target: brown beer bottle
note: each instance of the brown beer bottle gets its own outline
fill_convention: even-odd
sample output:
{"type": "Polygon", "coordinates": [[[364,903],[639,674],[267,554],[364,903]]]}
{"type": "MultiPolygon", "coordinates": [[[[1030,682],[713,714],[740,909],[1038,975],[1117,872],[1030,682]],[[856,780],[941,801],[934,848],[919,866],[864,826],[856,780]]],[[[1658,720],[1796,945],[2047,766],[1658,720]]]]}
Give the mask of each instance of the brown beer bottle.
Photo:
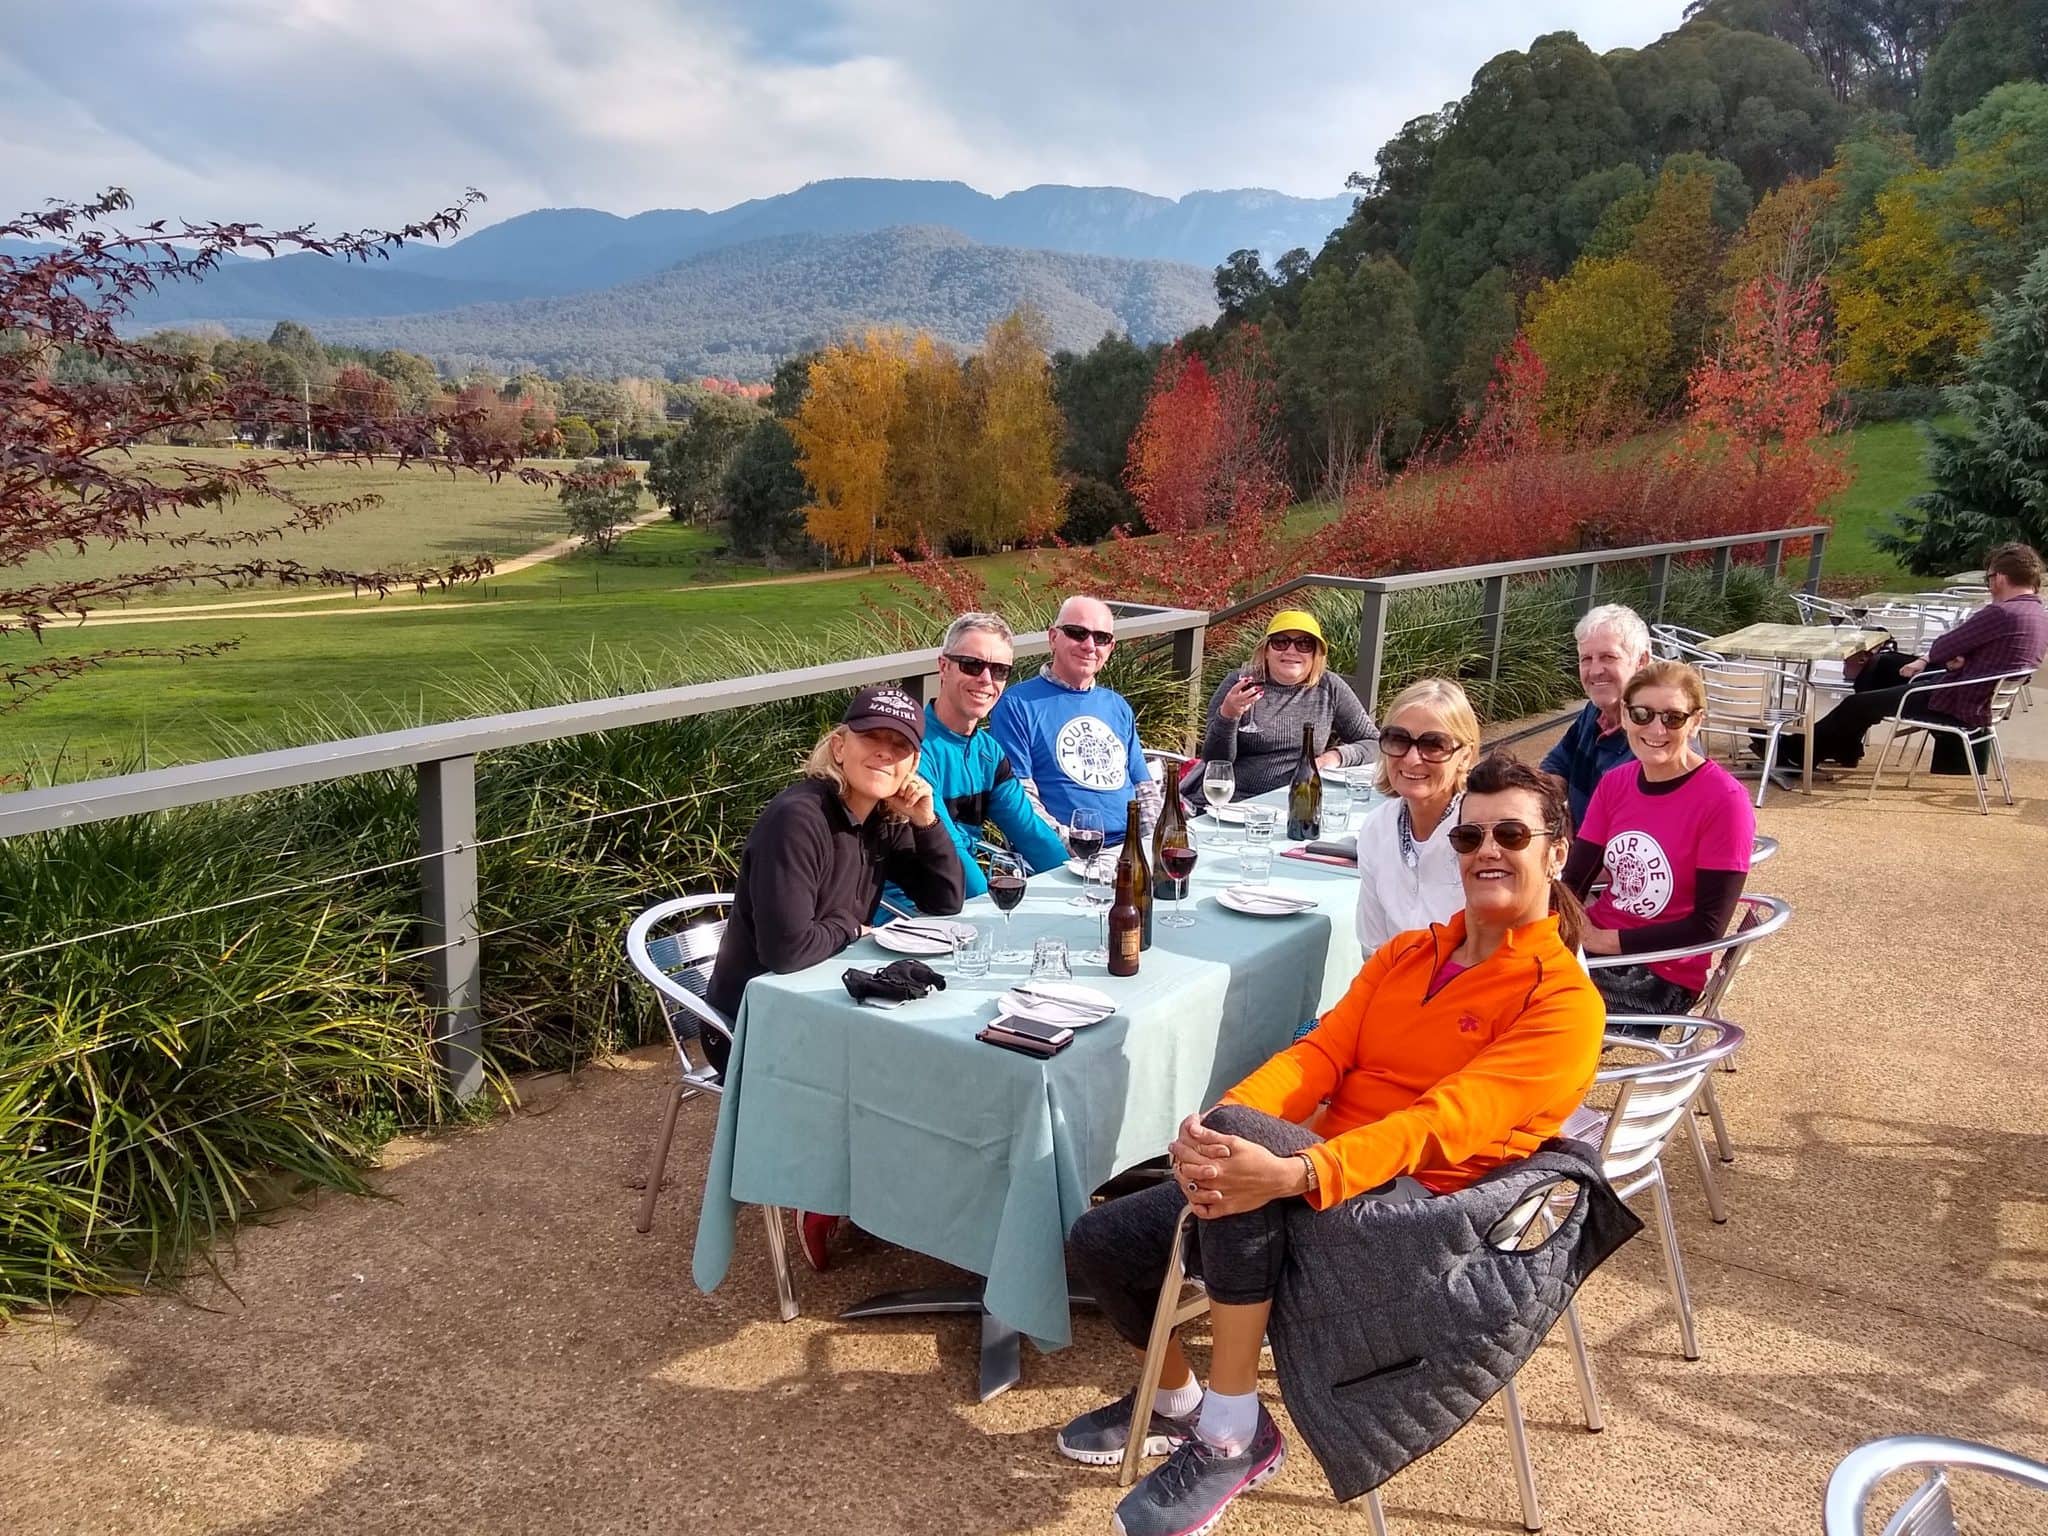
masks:
{"type": "Polygon", "coordinates": [[[1107,915],[1107,970],[1113,976],[1137,975],[1143,936],[1143,919],[1136,898],[1135,884],[1136,870],[1143,866],[1142,854],[1133,859],[1132,850],[1137,838],[1135,801],[1131,814],[1132,828],[1116,866],[1113,903],[1107,915]]]}
{"type": "Polygon", "coordinates": [[[1153,897],[1151,876],[1141,831],[1139,803],[1135,797],[1127,805],[1127,827],[1118,862],[1119,877],[1126,863],[1132,867],[1133,896],[1140,915],[1140,949],[1147,949],[1151,946],[1153,925],[1153,897]]]}

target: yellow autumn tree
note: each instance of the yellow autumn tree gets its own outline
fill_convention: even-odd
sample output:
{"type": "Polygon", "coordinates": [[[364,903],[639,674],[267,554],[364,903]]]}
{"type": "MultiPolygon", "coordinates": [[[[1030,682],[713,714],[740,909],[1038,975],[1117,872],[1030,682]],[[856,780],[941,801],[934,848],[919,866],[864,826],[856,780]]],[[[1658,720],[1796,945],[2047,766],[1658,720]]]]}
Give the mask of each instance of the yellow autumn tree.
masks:
{"type": "Polygon", "coordinates": [[[1765,195],[1755,207],[1720,268],[1721,293],[1730,296],[1758,277],[1775,276],[1795,291],[1825,271],[1833,255],[1820,231],[1843,194],[1838,174],[1832,171],[1812,179],[1795,178],[1765,195]]]}
{"type": "Polygon", "coordinates": [[[1946,240],[1929,200],[1936,180],[1932,172],[1899,177],[1877,196],[1875,208],[1829,281],[1841,351],[1840,380],[1850,387],[1873,388],[1939,384],[1953,377],[1958,357],[1982,336],[1985,324],[1977,309],[1979,294],[1946,240]]]}
{"type": "Polygon", "coordinates": [[[902,385],[902,399],[890,430],[888,472],[891,521],[909,544],[941,549],[969,528],[976,410],[963,363],[952,347],[920,331],[910,344],[902,385]]]}
{"type": "Polygon", "coordinates": [[[890,492],[890,439],[902,402],[908,347],[902,333],[891,330],[870,330],[860,337],[830,346],[810,365],[806,397],[788,426],[798,450],[798,466],[812,494],[804,513],[808,533],[842,562],[864,560],[870,565],[901,541],[901,531],[892,516],[890,492]]]}
{"type": "Polygon", "coordinates": [[[1665,392],[1674,391],[1717,324],[1719,312],[1718,275],[1726,240],[1713,217],[1714,178],[1707,170],[1666,170],[1655,185],[1649,208],[1633,233],[1629,256],[1656,275],[1670,295],[1670,329],[1673,343],[1663,375],[1654,383],[1665,392]]]}
{"type": "Polygon", "coordinates": [[[1029,309],[1017,311],[988,328],[982,350],[971,366],[977,422],[969,507],[969,534],[981,548],[995,548],[1042,538],[1055,531],[1064,517],[1066,489],[1057,472],[1063,422],[1054,394],[1043,320],[1029,309]]]}
{"type": "Polygon", "coordinates": [[[1545,283],[1530,299],[1525,334],[1547,371],[1542,409],[1547,427],[1565,433],[1626,429],[1642,419],[1657,403],[1652,394],[1673,350],[1671,292],[1654,270],[1631,257],[1580,260],[1563,279],[1545,283]]]}

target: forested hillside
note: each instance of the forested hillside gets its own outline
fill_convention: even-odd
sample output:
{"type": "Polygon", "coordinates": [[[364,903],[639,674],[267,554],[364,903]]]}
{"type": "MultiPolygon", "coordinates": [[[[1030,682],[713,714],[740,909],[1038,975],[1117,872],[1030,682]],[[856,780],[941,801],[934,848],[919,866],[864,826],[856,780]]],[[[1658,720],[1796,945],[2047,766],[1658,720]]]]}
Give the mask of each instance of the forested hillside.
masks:
{"type": "Polygon", "coordinates": [[[1055,348],[1083,349],[1111,331],[1146,340],[1175,336],[1217,312],[1209,276],[1196,266],[982,246],[950,230],[923,228],[844,237],[784,236],[699,256],[657,276],[592,294],[466,308],[446,313],[324,323],[321,335],[332,342],[369,347],[402,346],[435,359],[454,377],[478,365],[508,372],[524,367],[607,376],[710,374],[765,379],[779,359],[822,346],[850,329],[871,324],[921,329],[964,349],[978,346],[989,326],[1022,305],[1037,311],[1055,348]]]}

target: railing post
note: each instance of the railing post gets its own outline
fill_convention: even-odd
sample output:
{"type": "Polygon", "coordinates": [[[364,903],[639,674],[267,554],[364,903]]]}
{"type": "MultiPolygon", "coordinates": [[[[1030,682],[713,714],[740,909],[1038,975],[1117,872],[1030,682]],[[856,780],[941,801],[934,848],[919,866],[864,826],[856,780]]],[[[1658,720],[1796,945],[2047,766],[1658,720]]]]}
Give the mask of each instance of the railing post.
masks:
{"type": "Polygon", "coordinates": [[[1817,596],[1822,569],[1825,548],[1828,535],[1824,531],[1811,536],[1807,573],[1802,589],[1808,596],[1817,596]]]}
{"type": "Polygon", "coordinates": [[[1594,605],[1597,587],[1598,565],[1590,562],[1578,567],[1577,584],[1577,611],[1582,618],[1594,605]]]}
{"type": "MultiPolygon", "coordinates": [[[[1175,632],[1172,639],[1171,666],[1174,675],[1183,681],[1190,720],[1199,720],[1203,702],[1201,695],[1207,620],[1202,623],[1175,632]]],[[[1184,737],[1182,744],[1184,748],[1189,744],[1184,737]]]]}
{"type": "Polygon", "coordinates": [[[1722,545],[1715,550],[1712,569],[1715,583],[1717,596],[1725,598],[1727,590],[1732,554],[1732,545],[1722,545]]]}
{"type": "Polygon", "coordinates": [[[1767,580],[1773,585],[1777,583],[1782,570],[1784,551],[1784,538],[1780,537],[1765,540],[1767,580]]]}
{"type": "Polygon", "coordinates": [[[480,1019],[480,949],[476,916],[478,893],[476,839],[475,757],[465,756],[421,762],[417,773],[426,943],[431,946],[429,988],[434,1011],[434,1044],[437,1057],[457,1100],[468,1100],[483,1083],[480,1019]]]}
{"type": "Polygon", "coordinates": [[[936,681],[936,674],[920,674],[900,679],[900,685],[905,693],[921,705],[928,704],[931,699],[936,681]]]}
{"type": "Polygon", "coordinates": [[[1377,714],[1378,706],[1377,698],[1383,667],[1388,594],[1382,590],[1368,589],[1360,594],[1360,620],[1357,659],[1352,678],[1354,689],[1369,714],[1377,714]]]}
{"type": "Polygon", "coordinates": [[[1483,635],[1489,654],[1489,683],[1496,683],[1503,646],[1507,577],[1493,576],[1484,581],[1482,615],[1483,635]]]}
{"type": "Polygon", "coordinates": [[[1650,596],[1651,622],[1661,622],[1664,616],[1672,557],[1669,552],[1652,557],[1650,572],[1650,596]]]}

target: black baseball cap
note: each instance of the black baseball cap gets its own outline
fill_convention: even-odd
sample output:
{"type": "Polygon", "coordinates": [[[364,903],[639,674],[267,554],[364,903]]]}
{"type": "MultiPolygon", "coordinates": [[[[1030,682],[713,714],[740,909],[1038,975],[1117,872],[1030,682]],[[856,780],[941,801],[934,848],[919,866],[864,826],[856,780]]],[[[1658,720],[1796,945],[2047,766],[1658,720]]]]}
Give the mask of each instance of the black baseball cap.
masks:
{"type": "Polygon", "coordinates": [[[924,724],[924,710],[903,688],[891,684],[881,684],[859,690],[853,697],[840,723],[856,731],[864,732],[879,729],[890,729],[907,738],[913,746],[921,749],[924,724]]]}

